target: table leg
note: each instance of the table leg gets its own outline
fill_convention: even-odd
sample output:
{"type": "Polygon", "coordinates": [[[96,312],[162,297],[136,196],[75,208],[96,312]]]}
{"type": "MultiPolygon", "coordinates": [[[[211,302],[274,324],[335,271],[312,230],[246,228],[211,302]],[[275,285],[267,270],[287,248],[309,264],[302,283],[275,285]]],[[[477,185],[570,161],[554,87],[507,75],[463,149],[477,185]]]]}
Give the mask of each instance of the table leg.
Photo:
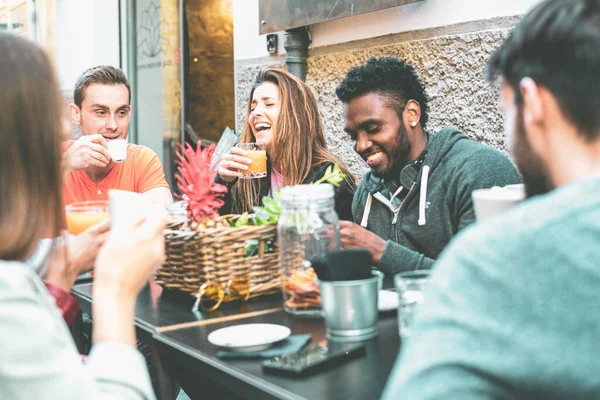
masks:
{"type": "Polygon", "coordinates": [[[136,328],[138,342],[137,346],[139,350],[145,358],[155,394],[159,400],[175,400],[180,388],[170,372],[164,365],[159,355],[159,352],[153,339],[152,334],[142,329],[136,328]]]}
{"type": "Polygon", "coordinates": [[[167,368],[171,374],[190,398],[191,400],[216,399],[239,400],[248,400],[248,398],[240,396],[232,391],[227,387],[220,384],[214,381],[203,377],[188,368],[185,364],[181,364],[175,359],[171,357],[165,357],[165,355],[161,355],[163,362],[163,366],[167,368]]]}

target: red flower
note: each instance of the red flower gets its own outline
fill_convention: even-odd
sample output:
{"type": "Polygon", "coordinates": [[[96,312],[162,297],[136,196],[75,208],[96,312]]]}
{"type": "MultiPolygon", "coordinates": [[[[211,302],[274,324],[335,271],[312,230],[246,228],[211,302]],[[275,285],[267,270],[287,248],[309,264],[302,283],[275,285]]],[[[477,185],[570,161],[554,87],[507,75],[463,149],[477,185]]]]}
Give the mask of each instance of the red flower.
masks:
{"type": "MultiPolygon", "coordinates": [[[[181,151],[177,153],[178,159],[176,163],[179,174],[176,175],[177,185],[181,193],[188,197],[188,217],[192,218],[197,221],[211,216],[218,215],[219,208],[224,204],[223,197],[228,189],[223,185],[215,183],[216,167],[212,165],[212,156],[216,146],[213,144],[202,150],[199,141],[196,150],[188,143],[180,148],[181,151]]],[[[177,196],[181,198],[184,196],[177,196]]]]}

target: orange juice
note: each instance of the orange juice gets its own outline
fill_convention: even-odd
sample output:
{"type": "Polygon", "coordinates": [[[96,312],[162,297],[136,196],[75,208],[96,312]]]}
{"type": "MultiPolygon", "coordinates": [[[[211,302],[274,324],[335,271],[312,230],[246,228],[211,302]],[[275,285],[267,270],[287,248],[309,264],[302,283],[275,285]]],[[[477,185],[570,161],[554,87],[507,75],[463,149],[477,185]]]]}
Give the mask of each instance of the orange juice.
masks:
{"type": "Polygon", "coordinates": [[[266,176],[267,169],[266,154],[266,150],[249,150],[247,156],[252,160],[252,164],[248,166],[248,169],[244,171],[245,174],[252,175],[262,175],[266,176]]]}
{"type": "Polygon", "coordinates": [[[109,213],[100,211],[84,211],[82,212],[72,212],[66,214],[66,219],[68,232],[72,234],[78,234],[91,227],[109,218],[109,213]]]}

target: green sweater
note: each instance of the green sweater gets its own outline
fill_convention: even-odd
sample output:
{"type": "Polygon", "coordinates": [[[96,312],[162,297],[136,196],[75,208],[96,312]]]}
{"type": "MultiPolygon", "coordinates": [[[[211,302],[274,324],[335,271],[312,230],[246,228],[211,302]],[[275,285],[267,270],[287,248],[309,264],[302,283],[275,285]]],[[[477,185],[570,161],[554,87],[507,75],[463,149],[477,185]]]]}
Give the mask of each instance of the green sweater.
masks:
{"type": "Polygon", "coordinates": [[[577,399],[600,399],[600,178],[591,178],[563,186],[546,195],[533,198],[506,212],[477,224],[460,234],[442,255],[416,317],[412,336],[402,348],[399,362],[393,371],[384,394],[384,399],[577,399]]]}
{"type": "Polygon", "coordinates": [[[388,241],[378,268],[387,273],[394,273],[408,270],[429,269],[450,240],[457,232],[473,222],[475,218],[471,195],[472,191],[476,189],[520,183],[521,179],[515,168],[509,159],[497,150],[472,140],[454,128],[446,128],[435,134],[431,134],[428,143],[423,165],[411,190],[406,194],[398,212],[394,213],[395,205],[388,201],[399,185],[374,176],[369,170],[365,175],[355,194],[352,207],[354,221],[360,224],[364,219],[366,206],[370,194],[372,198],[367,220],[366,228],[388,241]],[[427,184],[421,200],[421,183],[427,178],[427,184]],[[429,171],[426,177],[423,173],[427,166],[429,171]],[[420,213],[423,218],[419,221],[420,213]]]}

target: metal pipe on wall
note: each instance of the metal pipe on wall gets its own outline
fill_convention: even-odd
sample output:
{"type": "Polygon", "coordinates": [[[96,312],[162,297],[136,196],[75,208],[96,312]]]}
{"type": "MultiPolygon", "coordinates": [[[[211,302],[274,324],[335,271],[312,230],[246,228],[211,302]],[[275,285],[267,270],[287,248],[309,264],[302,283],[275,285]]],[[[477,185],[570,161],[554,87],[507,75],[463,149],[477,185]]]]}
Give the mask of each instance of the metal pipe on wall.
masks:
{"type": "Polygon", "coordinates": [[[310,37],[306,27],[302,27],[286,30],[284,36],[284,47],[287,53],[285,60],[287,71],[291,73],[303,81],[305,81],[307,73],[308,65],[307,61],[308,55],[308,47],[310,43],[310,37]]]}
{"type": "Polygon", "coordinates": [[[124,11],[125,15],[125,19],[121,19],[121,24],[125,20],[125,25],[124,30],[120,31],[126,36],[126,54],[122,59],[126,60],[125,66],[131,88],[131,101],[132,111],[129,128],[129,140],[133,143],[139,143],[137,113],[138,115],[137,83],[137,36],[135,31],[136,25],[136,1],[125,1],[124,4],[120,1],[120,11],[124,11]]]}

